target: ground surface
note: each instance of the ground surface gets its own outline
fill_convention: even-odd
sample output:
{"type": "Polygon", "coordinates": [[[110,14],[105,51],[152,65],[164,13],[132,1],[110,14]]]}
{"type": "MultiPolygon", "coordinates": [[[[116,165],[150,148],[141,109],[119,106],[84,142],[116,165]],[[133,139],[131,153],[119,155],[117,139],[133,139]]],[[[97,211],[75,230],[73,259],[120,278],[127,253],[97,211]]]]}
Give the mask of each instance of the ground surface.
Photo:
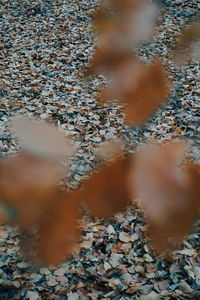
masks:
{"type": "MultiPolygon", "coordinates": [[[[96,104],[95,92],[105,79],[100,75],[88,83],[81,80],[81,74],[87,64],[93,50],[95,41],[90,23],[92,14],[95,8],[101,1],[94,0],[68,1],[63,0],[47,1],[38,1],[2,0],[0,8],[0,23],[2,35],[0,42],[2,71],[0,115],[0,147],[1,155],[8,155],[16,151],[18,147],[10,136],[8,129],[8,122],[10,117],[17,114],[44,119],[55,124],[65,133],[70,135],[77,150],[77,154],[72,164],[69,178],[70,186],[75,188],[84,176],[96,167],[93,146],[109,138],[119,137],[127,144],[127,148],[131,151],[139,144],[152,139],[165,140],[175,136],[191,138],[192,149],[191,154],[195,159],[199,159],[199,137],[197,124],[199,120],[199,88],[198,83],[200,72],[198,63],[180,68],[176,67],[170,60],[170,51],[183,24],[198,16],[199,12],[198,0],[165,1],[160,22],[153,41],[138,50],[138,55],[144,60],[150,60],[155,53],[165,62],[174,76],[174,90],[168,103],[154,115],[142,131],[123,125],[123,115],[117,114],[118,107],[114,105],[99,109],[96,104]]],[[[67,299],[71,300],[84,299],[138,299],[142,300],[161,299],[200,299],[200,262],[198,256],[199,244],[198,223],[193,233],[175,254],[172,262],[157,258],[152,253],[149,243],[144,237],[144,221],[137,210],[130,208],[124,213],[119,214],[108,221],[98,220],[93,221],[87,216],[82,217],[83,231],[81,250],[58,267],[34,269],[20,256],[18,245],[19,237],[17,231],[7,225],[0,226],[1,263],[0,280],[0,299],[67,299]],[[124,239],[124,233],[130,234],[130,240],[124,239]]]]}

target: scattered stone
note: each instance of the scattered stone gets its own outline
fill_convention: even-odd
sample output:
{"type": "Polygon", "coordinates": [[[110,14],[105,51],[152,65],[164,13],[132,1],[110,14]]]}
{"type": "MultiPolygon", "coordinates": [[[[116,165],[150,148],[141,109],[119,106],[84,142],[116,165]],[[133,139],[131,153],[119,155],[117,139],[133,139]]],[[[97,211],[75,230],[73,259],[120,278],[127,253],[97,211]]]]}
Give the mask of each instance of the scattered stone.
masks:
{"type": "Polygon", "coordinates": [[[34,300],[38,300],[41,299],[41,298],[37,292],[35,291],[27,291],[26,295],[26,299],[34,300]]]}
{"type": "Polygon", "coordinates": [[[187,282],[183,280],[181,280],[179,284],[179,289],[183,292],[187,294],[189,294],[193,293],[193,290],[187,282]]]}

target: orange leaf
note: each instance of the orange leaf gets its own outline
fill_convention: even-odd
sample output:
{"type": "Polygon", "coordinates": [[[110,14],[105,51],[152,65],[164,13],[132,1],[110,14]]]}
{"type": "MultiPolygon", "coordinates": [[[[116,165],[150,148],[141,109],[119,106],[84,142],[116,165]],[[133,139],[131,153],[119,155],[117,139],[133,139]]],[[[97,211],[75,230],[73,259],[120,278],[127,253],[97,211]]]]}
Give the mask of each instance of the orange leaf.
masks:
{"type": "Polygon", "coordinates": [[[15,222],[24,228],[33,225],[48,205],[51,200],[53,192],[55,193],[57,185],[64,175],[65,171],[64,167],[60,165],[57,161],[37,158],[24,152],[22,153],[5,158],[0,160],[0,199],[7,205],[11,206],[12,209],[16,211],[16,217],[15,222]]]}
{"type": "Polygon", "coordinates": [[[132,48],[145,40],[153,33],[156,18],[158,14],[158,7],[153,3],[151,3],[147,0],[126,0],[122,1],[118,0],[111,0],[105,2],[97,12],[94,18],[94,27],[96,28],[98,36],[97,49],[93,62],[88,73],[90,74],[96,72],[110,70],[114,65],[116,63],[132,52],[132,48]]]}
{"type": "Polygon", "coordinates": [[[116,71],[112,76],[112,81],[111,85],[102,95],[102,100],[118,99],[126,104],[127,117],[126,118],[128,124],[139,125],[146,121],[147,118],[150,117],[154,110],[166,99],[169,94],[170,89],[169,86],[169,82],[166,76],[163,65],[159,62],[155,61],[148,66],[144,66],[136,61],[135,57],[129,57],[127,61],[123,61],[116,70],[116,71]]]}
{"type": "Polygon", "coordinates": [[[59,263],[67,257],[71,255],[73,248],[75,244],[79,238],[80,230],[78,224],[79,212],[78,207],[77,194],[75,191],[64,196],[59,196],[53,203],[53,204],[48,210],[44,218],[39,225],[39,237],[37,237],[35,241],[36,251],[36,262],[40,264],[48,265],[52,264],[55,265],[59,263]]]}
{"type": "Polygon", "coordinates": [[[26,118],[21,119],[13,119],[11,129],[14,135],[18,138],[20,145],[24,147],[26,150],[35,155],[38,155],[42,157],[48,157],[53,159],[62,157],[66,155],[72,155],[72,149],[69,142],[65,136],[60,133],[56,127],[45,122],[37,122],[33,120],[26,118]]]}
{"type": "Polygon", "coordinates": [[[128,189],[128,181],[127,183],[129,169],[130,157],[122,158],[115,161],[110,164],[102,166],[97,173],[93,174],[87,181],[81,194],[81,200],[86,203],[92,215],[100,217],[106,217],[118,212],[125,208],[130,203],[131,199],[128,189]]]}
{"type": "Polygon", "coordinates": [[[194,21],[183,28],[182,32],[180,36],[177,40],[177,43],[175,47],[174,52],[173,59],[175,63],[180,64],[184,64],[191,63],[193,59],[198,59],[200,55],[200,21],[194,21]]]}
{"type": "Polygon", "coordinates": [[[169,143],[159,146],[147,146],[142,150],[136,154],[134,172],[131,178],[131,183],[134,183],[134,189],[140,206],[144,209],[149,226],[147,234],[150,238],[154,247],[157,252],[162,252],[169,251],[180,243],[191,230],[195,217],[199,215],[198,208],[200,207],[199,200],[199,178],[200,180],[199,166],[194,164],[187,165],[184,167],[178,166],[178,161],[183,159],[186,149],[184,143],[169,143]]]}

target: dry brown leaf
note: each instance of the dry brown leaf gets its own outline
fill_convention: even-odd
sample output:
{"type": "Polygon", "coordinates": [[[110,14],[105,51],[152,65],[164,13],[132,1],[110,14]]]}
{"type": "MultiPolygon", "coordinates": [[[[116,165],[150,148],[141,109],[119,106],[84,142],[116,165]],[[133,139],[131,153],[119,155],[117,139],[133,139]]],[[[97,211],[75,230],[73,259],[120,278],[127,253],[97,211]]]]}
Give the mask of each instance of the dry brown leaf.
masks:
{"type": "Polygon", "coordinates": [[[101,99],[104,101],[114,99],[118,99],[126,104],[127,117],[126,118],[128,124],[139,125],[145,122],[148,117],[150,117],[154,110],[168,97],[170,89],[169,79],[168,81],[163,65],[157,61],[152,62],[149,66],[145,66],[136,61],[135,57],[129,57],[127,61],[123,61],[118,67],[113,74],[111,78],[112,80],[111,86],[103,92],[101,99]]]}
{"type": "Polygon", "coordinates": [[[176,46],[175,46],[173,58],[174,62],[181,65],[181,64],[185,64],[190,63],[194,60],[198,59],[200,56],[200,21],[194,21],[183,28],[182,32],[179,38],[178,38],[176,46]]]}
{"type": "Polygon", "coordinates": [[[35,260],[37,264],[50,265],[56,265],[66,258],[71,255],[73,248],[79,239],[80,231],[78,224],[79,214],[79,200],[77,200],[77,192],[71,192],[71,193],[57,197],[53,203],[53,204],[47,211],[44,218],[39,225],[39,233],[35,241],[36,253],[35,260]]]}
{"type": "Polygon", "coordinates": [[[161,146],[148,146],[136,154],[134,168],[130,183],[134,183],[134,191],[137,197],[139,205],[144,209],[149,226],[147,233],[151,240],[153,246],[157,252],[162,253],[169,251],[181,243],[185,236],[190,232],[195,219],[199,214],[198,210],[200,206],[199,201],[199,179],[200,181],[199,165],[191,164],[184,167],[178,166],[178,161],[183,159],[186,149],[185,143],[168,143],[161,146]]]}
{"type": "Polygon", "coordinates": [[[55,126],[48,124],[44,122],[37,122],[33,120],[26,118],[20,119],[13,119],[11,129],[14,135],[18,140],[21,146],[32,154],[37,155],[44,157],[54,158],[58,158],[62,157],[66,155],[71,156],[73,151],[71,146],[69,142],[65,136],[60,133],[55,126]]]}
{"type": "Polygon", "coordinates": [[[5,206],[10,206],[16,213],[16,218],[12,220],[24,228],[33,225],[51,201],[52,195],[56,190],[56,186],[65,174],[65,168],[56,161],[47,159],[40,159],[24,152],[22,153],[5,158],[0,160],[0,198],[5,204],[5,206]]]}
{"type": "Polygon", "coordinates": [[[89,209],[92,215],[100,217],[106,217],[118,212],[126,208],[129,203],[130,203],[131,199],[128,188],[128,179],[130,160],[129,156],[122,159],[118,159],[110,164],[102,166],[97,173],[93,174],[88,180],[84,186],[84,190],[81,193],[81,201],[85,203],[89,209]]]}

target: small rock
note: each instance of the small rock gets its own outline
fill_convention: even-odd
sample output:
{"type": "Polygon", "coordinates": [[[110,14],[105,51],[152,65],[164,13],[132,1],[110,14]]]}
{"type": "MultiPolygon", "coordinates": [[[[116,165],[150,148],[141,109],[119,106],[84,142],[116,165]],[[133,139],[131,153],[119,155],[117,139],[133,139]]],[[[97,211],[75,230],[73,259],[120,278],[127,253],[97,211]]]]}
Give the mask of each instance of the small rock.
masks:
{"type": "Polygon", "coordinates": [[[34,273],[33,274],[32,273],[30,277],[33,282],[35,282],[40,281],[40,280],[42,277],[42,275],[34,273]]]}
{"type": "Polygon", "coordinates": [[[148,262],[153,262],[153,258],[148,254],[146,254],[143,256],[145,261],[148,262]]]}
{"type": "Polygon", "coordinates": [[[132,239],[132,237],[128,234],[124,232],[120,232],[119,237],[119,239],[123,242],[127,243],[131,241],[132,239]]]}
{"type": "Polygon", "coordinates": [[[35,300],[41,299],[40,298],[39,294],[35,291],[27,291],[26,295],[26,299],[35,300]]]}
{"type": "Polygon", "coordinates": [[[80,248],[83,249],[90,249],[92,247],[92,243],[89,241],[84,241],[80,244],[80,248]]]}
{"type": "Polygon", "coordinates": [[[47,281],[48,279],[47,283],[49,287],[50,286],[53,287],[57,285],[58,283],[52,275],[49,275],[47,281]]]}
{"type": "Polygon", "coordinates": [[[6,231],[0,231],[0,239],[7,239],[9,235],[10,234],[6,231]]]}
{"type": "Polygon", "coordinates": [[[113,253],[111,256],[111,257],[110,261],[109,261],[112,266],[115,267],[120,264],[120,259],[124,256],[121,254],[113,253]]]}
{"type": "Polygon", "coordinates": [[[63,276],[57,276],[56,279],[57,281],[62,282],[68,282],[69,281],[67,277],[63,276]]]}
{"type": "Polygon", "coordinates": [[[190,294],[193,293],[193,290],[186,281],[182,280],[181,280],[179,284],[179,288],[182,292],[190,294]]]}
{"type": "Polygon", "coordinates": [[[160,300],[160,295],[152,291],[150,294],[146,295],[140,297],[139,300],[160,300]]]}
{"type": "Polygon", "coordinates": [[[6,242],[5,243],[5,239],[0,239],[0,246],[4,246],[6,242]]]}
{"type": "Polygon", "coordinates": [[[115,234],[115,230],[113,226],[110,224],[107,229],[107,231],[109,235],[114,234],[115,234]]]}
{"type": "Polygon", "coordinates": [[[49,275],[50,273],[49,269],[47,268],[41,268],[40,271],[41,274],[49,275]]]}
{"type": "Polygon", "coordinates": [[[134,269],[135,271],[136,272],[140,274],[143,275],[145,274],[145,268],[143,266],[139,265],[137,265],[137,267],[136,265],[134,269]]]}
{"type": "Polygon", "coordinates": [[[112,267],[109,263],[105,262],[104,263],[104,268],[107,272],[107,270],[112,268],[112,267]]]}
{"type": "Polygon", "coordinates": [[[67,299],[70,300],[79,300],[79,295],[77,293],[73,293],[71,292],[67,294],[67,299]]]}
{"type": "Polygon", "coordinates": [[[54,271],[54,275],[58,276],[62,276],[66,273],[66,269],[64,268],[59,268],[61,269],[56,269],[58,270],[54,271]]]}
{"type": "Polygon", "coordinates": [[[29,264],[25,262],[19,262],[21,263],[17,263],[17,267],[21,269],[24,269],[30,267],[30,264],[29,264]]]}
{"type": "Polygon", "coordinates": [[[177,253],[184,255],[192,256],[197,253],[196,252],[194,249],[189,249],[185,248],[185,249],[178,251],[177,253]]]}

